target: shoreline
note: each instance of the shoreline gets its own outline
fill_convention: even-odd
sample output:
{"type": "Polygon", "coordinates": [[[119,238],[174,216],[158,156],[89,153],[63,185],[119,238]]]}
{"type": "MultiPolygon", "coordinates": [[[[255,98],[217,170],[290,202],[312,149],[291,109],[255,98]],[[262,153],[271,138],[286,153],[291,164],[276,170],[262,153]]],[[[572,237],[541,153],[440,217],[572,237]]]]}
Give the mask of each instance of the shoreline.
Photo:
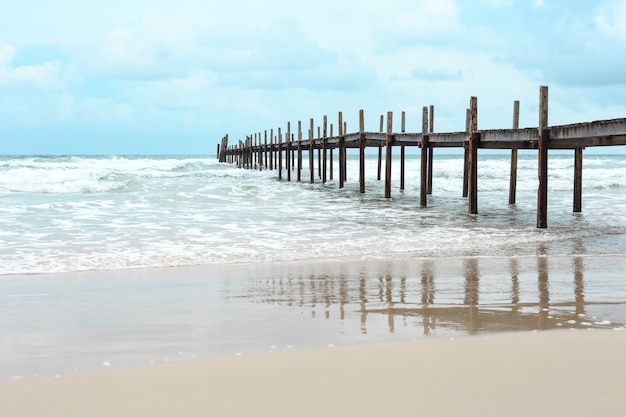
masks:
{"type": "Polygon", "coordinates": [[[121,369],[160,363],[184,363],[209,358],[287,350],[306,350],[323,348],[329,345],[344,346],[437,338],[456,338],[468,335],[489,335],[503,332],[560,329],[587,329],[626,328],[626,299],[621,272],[626,269],[626,257],[561,257],[542,256],[531,258],[466,258],[296,262],[199,267],[116,270],[5,278],[0,296],[0,380],[92,372],[106,368],[121,369]]]}
{"type": "Polygon", "coordinates": [[[626,331],[591,330],[510,333],[495,335],[389,343],[210,359],[191,363],[102,372],[56,378],[41,378],[0,382],[0,400],[6,413],[18,417],[45,415],[58,417],[128,415],[139,416],[200,415],[258,416],[317,415],[336,416],[353,415],[372,416],[392,413],[452,416],[471,414],[486,416],[517,415],[620,415],[626,406],[624,373],[626,369],[626,331]]]}

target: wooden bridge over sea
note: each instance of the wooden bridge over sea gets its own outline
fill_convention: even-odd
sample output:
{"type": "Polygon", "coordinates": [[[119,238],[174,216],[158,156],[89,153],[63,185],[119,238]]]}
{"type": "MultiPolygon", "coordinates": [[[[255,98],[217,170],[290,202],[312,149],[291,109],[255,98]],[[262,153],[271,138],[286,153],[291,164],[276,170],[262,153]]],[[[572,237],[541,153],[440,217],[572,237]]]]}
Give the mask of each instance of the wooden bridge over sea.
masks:
{"type": "Polygon", "coordinates": [[[392,148],[400,146],[400,189],[404,189],[405,171],[405,147],[412,146],[421,148],[420,167],[420,206],[427,207],[427,195],[432,193],[433,148],[464,148],[463,197],[468,197],[468,211],[474,214],[478,212],[478,148],[511,150],[509,204],[515,204],[518,149],[538,150],[537,228],[547,228],[548,180],[548,150],[574,150],[573,212],[582,212],[582,173],[583,149],[589,147],[626,145],[626,118],[553,126],[548,126],[548,86],[541,86],[539,97],[539,119],[537,128],[519,128],[519,101],[514,102],[512,129],[479,130],[477,123],[477,97],[471,97],[469,107],[466,111],[466,128],[465,132],[437,133],[433,131],[434,106],[423,107],[422,131],[415,133],[405,132],[405,112],[402,112],[400,132],[393,132],[393,113],[388,111],[384,130],[384,116],[380,115],[380,130],[376,132],[365,132],[364,110],[359,112],[359,132],[349,133],[341,111],[338,115],[338,134],[334,135],[332,123],[329,131],[327,116],[323,117],[322,126],[318,126],[315,137],[314,118],[310,119],[308,139],[302,138],[302,122],[298,122],[296,140],[288,122],[284,135],[279,127],[276,136],[271,128],[268,141],[268,132],[251,135],[232,146],[228,147],[228,134],[223,138],[217,149],[219,161],[235,163],[240,167],[254,169],[276,169],[280,180],[286,167],[287,181],[292,181],[292,170],[296,170],[296,181],[302,181],[303,153],[307,152],[311,184],[315,182],[315,151],[317,150],[317,173],[322,182],[327,182],[327,174],[333,180],[333,151],[338,150],[339,188],[343,187],[347,177],[346,173],[347,149],[359,149],[359,186],[361,194],[365,192],[365,148],[370,147],[378,148],[378,177],[380,181],[383,153],[385,148],[385,197],[391,198],[392,148]]]}

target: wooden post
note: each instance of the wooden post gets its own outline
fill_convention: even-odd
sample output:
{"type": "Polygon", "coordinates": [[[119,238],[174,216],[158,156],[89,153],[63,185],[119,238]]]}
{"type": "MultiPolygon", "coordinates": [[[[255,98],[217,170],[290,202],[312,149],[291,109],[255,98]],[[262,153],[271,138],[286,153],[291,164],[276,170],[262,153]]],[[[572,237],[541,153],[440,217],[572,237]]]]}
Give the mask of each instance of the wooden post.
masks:
{"type": "Polygon", "coordinates": [[[274,168],[274,153],[273,148],[274,140],[273,129],[270,129],[270,138],[269,155],[270,161],[269,159],[269,164],[270,170],[273,170],[274,168]]]}
{"type": "Polygon", "coordinates": [[[548,86],[540,86],[539,106],[538,149],[538,177],[539,181],[537,203],[537,228],[547,228],[547,214],[548,182],[548,140],[549,136],[548,121],[548,86]]]}
{"type": "MultiPolygon", "coordinates": [[[[343,179],[344,183],[347,181],[347,150],[345,146],[344,145],[343,153],[344,169],[343,171],[344,175],[343,179]]],[[[347,122],[344,121],[343,126],[343,134],[346,135],[347,133],[347,122]]]]}
{"type": "Polygon", "coordinates": [[[254,136],[254,147],[252,148],[253,160],[254,165],[253,168],[255,169],[257,168],[258,158],[257,139],[257,133],[255,133],[254,136]]]}
{"type": "Polygon", "coordinates": [[[477,165],[478,149],[479,135],[477,132],[477,97],[472,96],[470,100],[470,121],[469,144],[468,190],[468,208],[470,213],[474,214],[478,214],[477,203],[477,196],[478,176],[477,165]]]}
{"type": "Polygon", "coordinates": [[[267,130],[265,130],[264,133],[264,143],[263,150],[264,156],[263,154],[264,160],[264,168],[267,169],[268,167],[268,156],[267,137],[267,130]]]}
{"type": "Polygon", "coordinates": [[[298,134],[297,155],[297,181],[299,182],[301,181],[302,159],[302,148],[301,144],[302,140],[302,125],[301,121],[298,121],[298,134]]]}
{"type": "Polygon", "coordinates": [[[464,158],[463,181],[463,186],[462,197],[468,197],[468,184],[469,162],[469,142],[470,120],[470,109],[466,109],[466,132],[468,136],[468,140],[464,142],[464,158]]]}
{"type": "MultiPolygon", "coordinates": [[[[333,167],[334,163],[333,159],[334,147],[330,147],[329,150],[329,177],[331,181],[334,179],[334,172],[333,167]]],[[[331,122],[330,127],[330,136],[332,139],[333,135],[333,125],[331,122]]]]}
{"type": "Polygon", "coordinates": [[[323,117],[323,128],[322,149],[322,153],[323,157],[322,158],[323,162],[322,163],[322,183],[326,183],[327,177],[327,117],[325,114],[323,117]]]}
{"type": "Polygon", "coordinates": [[[314,183],[314,147],[313,143],[314,129],[314,119],[312,118],[310,119],[309,140],[309,158],[310,180],[310,184],[314,183]]]}
{"type": "MultiPolygon", "coordinates": [[[[431,146],[429,141],[428,154],[428,175],[427,194],[432,194],[432,188],[433,166],[434,148],[431,146]]],[[[430,109],[429,122],[429,133],[434,133],[434,106],[430,104],[429,111],[430,109]]]]}
{"type": "MultiPolygon", "coordinates": [[[[377,180],[379,181],[381,180],[382,162],[382,142],[380,142],[378,148],[378,163],[377,180]]],[[[380,115],[380,127],[379,132],[382,133],[383,131],[384,119],[384,115],[380,115]]]]}
{"type": "Polygon", "coordinates": [[[421,156],[420,175],[420,207],[427,207],[427,184],[428,150],[429,146],[428,127],[428,108],[424,105],[422,116],[422,136],[420,156],[421,156]]]}
{"type": "MultiPolygon", "coordinates": [[[[516,185],[517,171],[518,153],[518,149],[515,148],[511,150],[510,182],[509,193],[509,204],[514,205],[516,202],[516,185]]],[[[514,100],[513,119],[513,124],[512,129],[519,129],[519,100],[514,100]]]]}
{"type": "Polygon", "coordinates": [[[278,160],[278,179],[281,180],[282,178],[282,138],[281,129],[279,126],[278,131],[278,160]]]}
{"type": "Polygon", "coordinates": [[[258,153],[259,169],[260,171],[263,170],[263,152],[262,139],[261,132],[258,132],[258,153]]]}
{"type": "MultiPolygon", "coordinates": [[[[402,143],[400,151],[400,190],[404,190],[405,186],[405,147],[402,143]]],[[[401,116],[401,132],[404,133],[405,131],[405,123],[406,115],[405,111],[402,111],[401,116]]]]}
{"type": "Polygon", "coordinates": [[[583,154],[583,148],[576,148],[575,150],[574,183],[574,191],[573,212],[582,212],[582,176],[583,154]]]}
{"type": "Polygon", "coordinates": [[[388,111],[387,116],[386,146],[385,173],[385,198],[391,198],[391,182],[392,147],[393,143],[392,126],[393,113],[388,111]]]}
{"type": "Polygon", "coordinates": [[[365,143],[364,120],[364,111],[361,109],[359,113],[359,168],[359,183],[360,193],[365,193],[365,143]]]}
{"type": "Polygon", "coordinates": [[[339,173],[339,188],[344,188],[344,177],[345,179],[344,171],[346,167],[345,163],[344,144],[345,144],[344,140],[343,121],[342,112],[338,112],[338,127],[339,133],[338,131],[339,137],[338,143],[339,173]]]}
{"type": "Polygon", "coordinates": [[[285,150],[286,160],[287,180],[291,182],[291,135],[290,122],[287,123],[286,144],[286,152],[285,150]]]}
{"type": "MultiPolygon", "coordinates": [[[[322,147],[320,142],[320,147],[318,147],[317,157],[318,163],[318,178],[321,179],[322,177],[322,164],[321,153],[322,147]]],[[[321,129],[319,125],[317,128],[317,138],[321,140],[322,135],[321,134],[321,129]]]]}

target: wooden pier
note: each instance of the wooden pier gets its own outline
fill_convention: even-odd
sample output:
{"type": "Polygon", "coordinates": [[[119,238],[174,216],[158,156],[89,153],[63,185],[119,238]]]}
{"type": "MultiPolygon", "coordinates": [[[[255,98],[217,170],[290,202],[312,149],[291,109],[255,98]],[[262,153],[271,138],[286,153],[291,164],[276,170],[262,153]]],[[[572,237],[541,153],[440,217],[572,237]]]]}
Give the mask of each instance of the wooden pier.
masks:
{"type": "Polygon", "coordinates": [[[384,130],[384,117],[380,116],[380,128],[378,132],[365,132],[364,110],[359,111],[359,131],[349,134],[341,112],[338,113],[338,133],[334,136],[332,123],[329,130],[327,116],[323,117],[323,125],[318,127],[315,136],[314,119],[310,119],[308,139],[303,139],[301,122],[299,120],[296,139],[288,122],[284,137],[280,127],[274,137],[274,130],[256,133],[229,147],[227,134],[218,146],[218,158],[220,162],[236,163],[239,167],[254,169],[276,169],[280,180],[286,168],[287,180],[291,181],[291,171],[295,170],[298,182],[302,180],[301,175],[304,151],[308,153],[310,182],[315,183],[315,151],[317,151],[317,167],[318,181],[327,182],[327,174],[333,179],[333,152],[338,149],[339,169],[339,188],[343,187],[347,178],[346,173],[347,149],[359,149],[359,188],[361,193],[365,193],[365,149],[369,147],[378,148],[378,179],[381,179],[382,154],[385,149],[385,197],[391,197],[392,147],[400,147],[400,189],[404,189],[404,172],[405,146],[420,147],[420,206],[427,207],[428,194],[432,193],[433,148],[464,148],[463,197],[468,197],[468,211],[474,214],[478,212],[478,149],[498,149],[511,150],[509,204],[515,204],[517,165],[517,153],[519,149],[538,150],[537,228],[547,228],[548,180],[548,150],[574,150],[575,161],[573,211],[579,213],[582,209],[582,171],[583,149],[589,147],[626,145],[626,118],[553,126],[548,125],[548,87],[541,85],[539,96],[539,114],[538,127],[519,129],[519,101],[514,102],[512,129],[479,130],[477,122],[478,108],[477,97],[471,97],[469,107],[466,112],[466,130],[462,132],[434,133],[434,106],[423,107],[422,132],[410,133],[405,131],[405,112],[402,112],[400,132],[393,132],[393,113],[388,111],[384,130]]]}

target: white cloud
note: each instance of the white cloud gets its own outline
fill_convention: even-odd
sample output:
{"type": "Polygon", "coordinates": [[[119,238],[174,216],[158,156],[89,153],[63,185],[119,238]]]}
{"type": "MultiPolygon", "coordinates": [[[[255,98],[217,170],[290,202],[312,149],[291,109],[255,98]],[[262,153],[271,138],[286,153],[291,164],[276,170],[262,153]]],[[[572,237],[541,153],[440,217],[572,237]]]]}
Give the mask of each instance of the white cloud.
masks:
{"type": "Polygon", "coordinates": [[[605,3],[600,9],[598,13],[594,18],[594,22],[598,31],[605,36],[616,37],[622,40],[626,40],[626,0],[605,3]]]}

